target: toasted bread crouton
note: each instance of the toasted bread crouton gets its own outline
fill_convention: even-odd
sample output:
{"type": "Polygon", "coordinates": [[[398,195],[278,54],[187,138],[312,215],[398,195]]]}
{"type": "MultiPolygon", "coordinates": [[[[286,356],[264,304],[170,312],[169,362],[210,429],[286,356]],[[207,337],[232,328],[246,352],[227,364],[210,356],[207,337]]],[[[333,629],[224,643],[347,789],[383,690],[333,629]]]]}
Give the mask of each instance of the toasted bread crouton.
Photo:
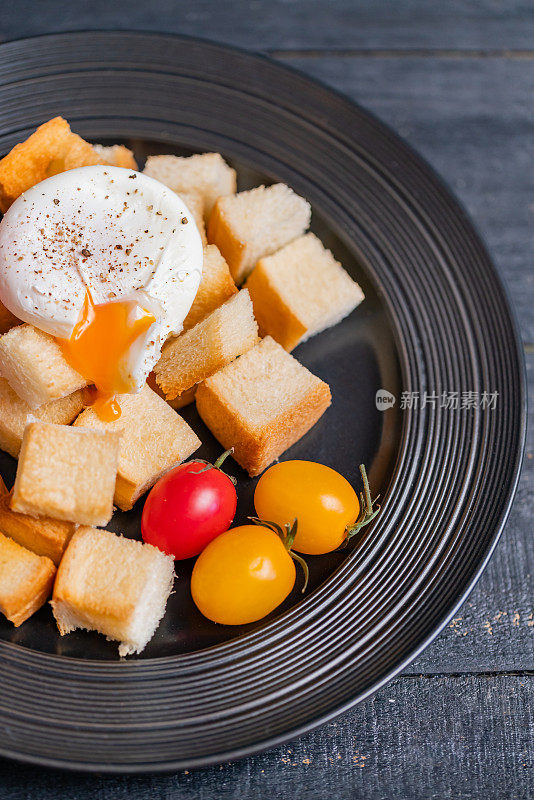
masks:
{"type": "Polygon", "coordinates": [[[99,160],[97,163],[129,169],[137,170],[138,166],[132,151],[122,145],[103,146],[103,145],[96,144],[92,146],[99,160]]]}
{"type": "Polygon", "coordinates": [[[79,374],[66,360],[59,344],[53,337],[29,324],[24,324],[13,328],[0,337],[0,373],[24,402],[33,410],[52,401],[66,396],[87,385],[88,381],[79,374]]]}
{"type": "Polygon", "coordinates": [[[193,192],[183,192],[179,195],[189,210],[200,234],[203,246],[205,247],[207,243],[206,230],[204,218],[204,202],[202,197],[200,194],[193,192]]]}
{"type": "Polygon", "coordinates": [[[28,424],[25,428],[11,504],[12,510],[38,517],[48,517],[83,524],[107,524],[112,516],[119,447],[119,436],[114,433],[48,423],[36,422],[28,424]]]}
{"type": "Polygon", "coordinates": [[[196,385],[186,390],[179,395],[175,398],[166,401],[171,408],[178,410],[187,406],[191,404],[195,401],[196,393],[197,386],[196,385]]]}
{"type": "Polygon", "coordinates": [[[203,257],[203,268],[201,281],[194,301],[188,314],[183,323],[183,330],[185,331],[191,328],[206,317],[213,311],[229,299],[238,291],[233,280],[226,262],[215,245],[204,246],[203,257]]]}
{"type": "Polygon", "coordinates": [[[300,364],[270,337],[266,337],[254,348],[198,386],[196,398],[197,408],[202,419],[225,449],[234,448],[233,458],[252,476],[258,475],[287,449],[301,438],[318,420],[330,405],[331,397],[329,386],[300,364]]]}
{"type": "Polygon", "coordinates": [[[49,518],[36,518],[13,511],[10,506],[11,500],[11,494],[0,495],[0,531],[8,536],[23,547],[40,556],[46,556],[57,566],[60,562],[65,549],[77,526],[73,523],[49,518]]]}
{"type": "Polygon", "coordinates": [[[51,560],[45,557],[39,556],[23,547],[0,532],[0,612],[17,627],[21,624],[40,608],[46,601],[52,591],[56,570],[51,560]]]}
{"type": "Polygon", "coordinates": [[[167,600],[172,589],[174,573],[173,559],[153,546],[120,536],[108,531],[82,526],[73,536],[60,565],[51,603],[60,634],[64,635],[78,628],[98,631],[110,639],[120,641],[119,656],[141,652],[152,637],[165,611],[167,600]]]}
{"type": "Polygon", "coordinates": [[[14,315],[0,302],[0,335],[5,333],[13,327],[21,324],[21,320],[14,315]]]}
{"type": "Polygon", "coordinates": [[[208,219],[214,204],[218,197],[235,193],[236,189],[236,172],[228,166],[219,153],[205,153],[186,157],[181,157],[170,155],[149,156],[144,169],[144,173],[164,184],[180,195],[184,192],[195,192],[201,195],[204,201],[206,220],[208,219]]]}
{"type": "Polygon", "coordinates": [[[76,134],[72,133],[68,122],[59,116],[43,124],[27,139],[13,148],[0,162],[0,210],[4,213],[21,194],[36,184],[55,174],[74,168],[93,165],[99,163],[99,158],[92,146],[76,134]]]}
{"type": "Polygon", "coordinates": [[[33,410],[19,397],[4,378],[0,378],[0,448],[16,458],[19,454],[24,430],[29,418],[59,424],[68,425],[77,417],[84,407],[86,398],[85,390],[81,389],[68,396],[53,401],[33,410]]]}
{"type": "Polygon", "coordinates": [[[246,282],[253,304],[261,335],[269,335],[290,351],[299,343],[336,324],[349,314],[364,298],[363,292],[313,233],[308,233],[292,242],[274,254],[260,259],[246,282]]]}
{"type": "Polygon", "coordinates": [[[154,368],[157,383],[165,394],[167,400],[172,400],[186,390],[197,384],[254,346],[258,340],[257,325],[253,315],[251,300],[247,291],[243,290],[237,294],[188,331],[166,343],[163,348],[160,360],[154,368]]]}
{"type": "Polygon", "coordinates": [[[268,187],[262,186],[230,196],[218,198],[208,223],[208,241],[216,245],[227,262],[235,282],[239,285],[250,273],[259,259],[275,252],[303,233],[309,227],[311,210],[307,201],[297,195],[284,184],[276,184],[268,187]]]}
{"type": "Polygon", "coordinates": [[[170,407],[176,410],[178,410],[194,402],[196,393],[196,386],[194,386],[182,393],[172,400],[166,400],[165,394],[159,386],[158,386],[154,372],[150,372],[147,378],[147,385],[160,397],[165,400],[170,407]]]}
{"type": "Polygon", "coordinates": [[[9,492],[6,486],[4,479],[0,475],[0,498],[9,494],[9,492]]]}
{"type": "Polygon", "coordinates": [[[186,422],[157,394],[145,385],[139,394],[123,394],[117,398],[121,408],[121,417],[111,422],[102,421],[92,408],[87,408],[76,420],[73,426],[120,433],[119,458],[114,503],[123,510],[127,510],[166,472],[186,459],[200,447],[201,442],[186,422]]]}

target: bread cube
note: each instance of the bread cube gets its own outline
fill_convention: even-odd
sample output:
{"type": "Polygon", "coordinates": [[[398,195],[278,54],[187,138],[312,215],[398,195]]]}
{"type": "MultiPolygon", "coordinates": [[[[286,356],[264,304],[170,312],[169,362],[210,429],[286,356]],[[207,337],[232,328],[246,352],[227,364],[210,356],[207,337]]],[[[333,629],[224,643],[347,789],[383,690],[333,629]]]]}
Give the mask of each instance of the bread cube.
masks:
{"type": "Polygon", "coordinates": [[[224,160],[219,153],[205,153],[186,157],[181,157],[170,155],[149,156],[144,169],[144,173],[164,184],[180,195],[184,192],[195,192],[200,194],[204,201],[206,219],[208,219],[216,199],[221,196],[236,193],[236,172],[224,160]]]}
{"type": "Polygon", "coordinates": [[[8,620],[18,627],[44,604],[51,593],[56,572],[56,568],[50,559],[37,555],[23,547],[0,532],[0,612],[4,614],[8,620]]]}
{"type": "Polygon", "coordinates": [[[192,328],[164,345],[161,358],[154,368],[157,384],[165,394],[167,400],[172,400],[185,391],[215,372],[255,345],[258,339],[257,324],[254,318],[251,300],[247,290],[243,290],[235,295],[229,300],[192,328]]]}
{"type": "Polygon", "coordinates": [[[253,304],[261,335],[270,335],[288,351],[312,336],[336,324],[353,311],[364,298],[363,292],[313,233],[308,233],[292,242],[274,254],[260,259],[246,282],[253,304]]]}
{"type": "Polygon", "coordinates": [[[20,320],[14,315],[0,302],[0,335],[5,333],[13,327],[21,324],[21,320],[20,320]]]}
{"type": "Polygon", "coordinates": [[[238,291],[233,280],[226,262],[215,245],[204,246],[203,257],[203,269],[201,281],[194,301],[188,314],[183,323],[183,331],[188,330],[233,296],[238,291]]]}
{"type": "Polygon", "coordinates": [[[208,229],[208,241],[216,245],[227,262],[235,282],[239,285],[253,269],[258,259],[271,254],[301,235],[309,227],[311,210],[307,201],[300,197],[284,184],[276,184],[268,187],[262,186],[217,200],[209,220],[208,229]]]}
{"type": "Polygon", "coordinates": [[[5,378],[16,393],[32,410],[54,400],[65,397],[86,386],[89,382],[69,365],[58,342],[50,335],[28,324],[24,324],[13,328],[0,337],[0,374],[5,378]]]}
{"type": "Polygon", "coordinates": [[[173,409],[178,410],[194,402],[196,393],[196,385],[185,391],[172,400],[166,400],[165,395],[161,388],[158,385],[154,374],[152,371],[147,378],[147,385],[173,409]]]}
{"type": "Polygon", "coordinates": [[[103,145],[96,144],[92,146],[99,160],[97,163],[129,169],[137,170],[138,166],[132,151],[122,145],[103,146],[103,145]]]}
{"type": "Polygon", "coordinates": [[[16,145],[0,162],[0,210],[4,213],[21,194],[33,186],[54,174],[70,169],[100,163],[99,158],[93,147],[79,136],[71,132],[68,122],[59,116],[43,124],[23,142],[16,145]]]}
{"type": "Polygon", "coordinates": [[[186,390],[179,395],[175,398],[166,401],[171,408],[178,410],[187,406],[191,404],[195,401],[196,393],[197,386],[196,385],[186,390]]]}
{"type": "Polygon", "coordinates": [[[173,558],[150,545],[122,537],[111,532],[83,526],[73,536],[60,565],[51,603],[60,634],[64,635],[78,628],[98,631],[110,639],[120,641],[119,656],[141,652],[152,637],[165,611],[166,603],[173,586],[174,568],[173,558]]]}
{"type": "Polygon", "coordinates": [[[319,419],[332,402],[329,386],[307,370],[270,337],[266,337],[255,347],[199,385],[197,389],[196,402],[199,413],[206,425],[225,449],[234,448],[233,458],[252,476],[258,475],[286,450],[300,439],[319,419]]]}
{"type": "Polygon", "coordinates": [[[202,197],[199,193],[192,192],[181,193],[180,196],[190,212],[200,234],[203,246],[207,245],[206,231],[204,219],[204,202],[202,197]]]}
{"type": "Polygon", "coordinates": [[[119,436],[114,433],[48,423],[37,422],[28,424],[25,428],[10,508],[16,511],[38,517],[48,517],[82,524],[95,524],[104,525],[111,520],[119,451],[119,436]]]}
{"type": "Polygon", "coordinates": [[[11,494],[3,494],[0,498],[0,531],[8,536],[23,547],[40,556],[47,556],[57,567],[69,541],[77,527],[74,523],[48,518],[36,518],[13,511],[10,506],[11,500],[11,494]]]}
{"type": "Polygon", "coordinates": [[[33,410],[19,397],[4,378],[0,378],[0,448],[16,458],[19,455],[24,429],[29,419],[36,419],[45,422],[67,425],[71,423],[84,408],[86,397],[85,390],[81,389],[68,396],[53,401],[33,410]]]}
{"type": "Polygon", "coordinates": [[[92,408],[87,408],[76,420],[73,426],[111,432],[120,434],[119,458],[114,503],[123,510],[130,509],[140,496],[146,492],[163,474],[186,459],[200,447],[201,442],[186,422],[157,394],[145,385],[139,394],[125,394],[118,397],[122,412],[120,418],[111,422],[102,421],[92,408]]]}

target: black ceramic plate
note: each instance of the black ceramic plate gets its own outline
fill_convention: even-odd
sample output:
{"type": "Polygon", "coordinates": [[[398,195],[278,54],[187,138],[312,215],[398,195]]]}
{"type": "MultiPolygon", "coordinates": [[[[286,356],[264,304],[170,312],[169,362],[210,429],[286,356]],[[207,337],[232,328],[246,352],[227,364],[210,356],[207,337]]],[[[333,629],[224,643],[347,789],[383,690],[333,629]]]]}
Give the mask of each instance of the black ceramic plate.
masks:
{"type": "MultiPolygon", "coordinates": [[[[373,491],[382,493],[382,513],[365,537],[344,552],[310,559],[312,586],[304,599],[297,589],[273,617],[247,629],[208,624],[195,610],[188,591],[189,564],[178,564],[178,583],[161,627],[141,657],[120,662],[114,645],[95,634],[75,633],[60,639],[46,607],[18,629],[0,622],[0,754],[35,763],[87,770],[134,771],[176,769],[237,757],[293,737],[368,696],[409,662],[443,627],[475,583],[492,552],[507,516],[519,472],[525,425],[523,368],[516,330],[500,280],[463,210],[423,161],[381,123],[347,99],[269,60],[209,43],[174,37],[124,33],[76,33],[16,42],[0,46],[0,153],[7,151],[41,122],[59,113],[69,119],[74,130],[97,142],[126,141],[141,160],[149,153],[218,150],[238,169],[241,188],[280,179],[313,203],[313,228],[364,287],[366,302],[343,323],[296,349],[295,356],[332,386],[334,404],[317,426],[283,457],[313,459],[329,464],[357,483],[357,463],[368,464],[373,491]],[[395,404],[378,411],[374,397],[380,388],[395,396],[395,404]]],[[[203,440],[202,456],[212,459],[220,449],[191,407],[184,414],[203,440]]],[[[253,483],[235,466],[239,484],[239,520],[252,512],[253,483]]],[[[139,536],[140,503],[131,513],[115,515],[111,528],[139,536]]],[[[11,481],[16,463],[4,455],[0,463],[2,474],[11,481]]]]}

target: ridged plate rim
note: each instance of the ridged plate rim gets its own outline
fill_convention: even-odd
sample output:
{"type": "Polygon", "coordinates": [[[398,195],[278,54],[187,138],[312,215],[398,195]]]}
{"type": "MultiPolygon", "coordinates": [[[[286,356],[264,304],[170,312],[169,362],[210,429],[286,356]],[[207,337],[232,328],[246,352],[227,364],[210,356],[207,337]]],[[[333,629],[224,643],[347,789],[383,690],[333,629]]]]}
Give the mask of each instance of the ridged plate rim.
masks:
{"type": "MultiPolygon", "coordinates": [[[[0,698],[0,755],[38,764],[87,771],[132,772],[178,770],[243,756],[297,736],[363,700],[392,678],[436,637],[471,591],[493,551],[506,520],[517,484],[524,445],[526,398],[523,360],[517,325],[502,284],[485,249],[462,207],[432,170],[407,144],[369,113],[331,89],[265,57],[189,37],[125,32],[77,32],[23,40],[0,45],[0,134],[5,141],[38,123],[39,102],[33,111],[22,107],[28,90],[77,88],[80,94],[69,117],[82,134],[91,136],[134,135],[156,138],[158,124],[166,127],[159,138],[173,140],[183,122],[156,115],[159,101],[172,86],[194,86],[199,93],[216,85],[225,102],[248,103],[264,127],[253,132],[257,156],[266,170],[273,161],[291,185],[308,196],[366,258],[373,279],[382,288],[397,332],[404,389],[434,388],[444,378],[457,380],[460,388],[493,377],[509,405],[490,418],[479,413],[455,422],[433,408],[426,414],[405,413],[402,444],[383,513],[370,538],[313,597],[259,631],[200,653],[128,663],[104,663],[61,658],[0,642],[0,661],[7,704],[0,698]],[[395,563],[404,582],[390,613],[368,628],[348,650],[343,650],[355,610],[372,620],[374,596],[360,597],[354,584],[372,575],[378,592],[387,590],[389,578],[380,568],[395,563]],[[331,167],[322,173],[316,162],[303,165],[296,151],[290,165],[283,160],[285,141],[274,141],[275,154],[259,149],[263,135],[277,117],[289,126],[287,134],[315,144],[311,151],[331,167]],[[280,652],[290,655],[299,679],[288,682],[269,673],[276,686],[267,693],[246,694],[247,679],[259,689],[258,669],[280,652]],[[387,623],[400,639],[404,628],[396,626],[406,613],[411,638],[403,644],[391,637],[398,650],[362,684],[348,680],[379,652],[387,623]],[[146,84],[145,105],[156,117],[123,114],[117,87],[133,78],[146,84]],[[465,524],[481,499],[475,491],[481,485],[496,497],[484,538],[477,540],[475,523],[465,524]],[[445,596],[430,617],[417,624],[409,602],[417,589],[422,617],[429,612],[421,604],[441,587],[445,596]],[[398,283],[416,280],[400,256],[413,258],[413,270],[428,259],[436,271],[409,292],[398,283]],[[310,659],[316,680],[333,694],[324,701],[303,671],[302,642],[318,653],[310,659]],[[431,531],[418,539],[406,527],[409,512],[444,530],[435,542],[431,531]],[[451,488],[447,503],[436,493],[440,487],[432,460],[457,454],[440,490],[451,488]],[[431,546],[434,563],[450,561],[457,569],[455,589],[446,593],[452,574],[446,567],[433,572],[421,553],[431,546]],[[189,690],[188,716],[179,717],[172,686],[179,672],[182,690],[189,690]],[[500,480],[497,489],[495,468],[484,484],[480,460],[493,464],[500,437],[500,480]],[[186,738],[192,743],[200,736],[199,749],[187,757],[173,757],[173,746],[186,738]],[[239,746],[221,747],[225,729],[216,722],[228,718],[228,736],[248,736],[239,746]],[[65,744],[62,758],[48,752],[53,737],[65,744]],[[278,705],[278,717],[259,716],[268,701],[278,705]],[[439,368],[438,353],[458,356],[458,362],[439,368]],[[411,493],[410,481],[426,481],[426,492],[411,493]],[[151,684],[146,709],[138,695],[148,680],[151,684]],[[86,77],[91,72],[100,78],[98,97],[86,77]],[[134,722],[123,709],[126,702],[137,704],[134,722]],[[442,314],[443,330],[438,332],[430,311],[442,314]],[[172,715],[156,720],[155,708],[162,714],[174,703],[172,715]],[[233,681],[227,705],[219,695],[233,681]],[[333,166],[348,163],[345,174],[338,176],[333,166]],[[244,733],[258,721],[262,733],[244,733]],[[326,627],[328,620],[337,622],[334,636],[326,627]],[[397,549],[412,546],[397,562],[397,549]],[[358,197],[359,219],[350,212],[358,197]],[[60,705],[67,690],[71,708],[60,705]],[[492,333],[492,353],[483,339],[492,333]],[[351,135],[342,130],[337,117],[344,120],[351,135]],[[506,465],[502,454],[504,442],[509,447],[506,465]],[[273,104],[270,94],[279,94],[279,104],[273,104]],[[379,228],[391,224],[391,236],[379,228]],[[318,652],[331,643],[332,653],[318,652]],[[142,761],[137,754],[151,749],[142,761]],[[487,329],[475,331],[474,321],[487,329]],[[16,747],[9,743],[17,731],[16,747]]],[[[229,146],[243,157],[254,147],[236,135],[229,146]]],[[[203,148],[217,137],[204,129],[196,131],[203,148]]]]}

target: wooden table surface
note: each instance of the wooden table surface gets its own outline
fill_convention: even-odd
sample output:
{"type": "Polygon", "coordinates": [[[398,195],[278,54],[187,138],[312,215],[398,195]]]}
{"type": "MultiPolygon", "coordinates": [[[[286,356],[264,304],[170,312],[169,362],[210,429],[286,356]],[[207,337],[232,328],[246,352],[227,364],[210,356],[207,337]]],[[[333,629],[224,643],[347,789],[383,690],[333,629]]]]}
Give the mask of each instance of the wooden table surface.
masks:
{"type": "MultiPolygon", "coordinates": [[[[186,3],[169,0],[70,0],[4,0],[0,5],[0,40],[77,29],[137,29],[191,34],[262,51],[343,91],[391,125],[428,159],[465,205],[487,243],[516,308],[525,345],[531,407],[534,393],[534,3],[530,0],[352,0],[195,0],[186,3]]],[[[75,776],[0,761],[0,798],[142,800],[146,798],[310,800],[487,799],[534,798],[534,657],[533,560],[534,439],[531,425],[521,483],[506,530],[485,574],[449,628],[398,678],[365,703],[331,723],[287,745],[238,762],[166,776],[126,777],[75,776]]]]}

